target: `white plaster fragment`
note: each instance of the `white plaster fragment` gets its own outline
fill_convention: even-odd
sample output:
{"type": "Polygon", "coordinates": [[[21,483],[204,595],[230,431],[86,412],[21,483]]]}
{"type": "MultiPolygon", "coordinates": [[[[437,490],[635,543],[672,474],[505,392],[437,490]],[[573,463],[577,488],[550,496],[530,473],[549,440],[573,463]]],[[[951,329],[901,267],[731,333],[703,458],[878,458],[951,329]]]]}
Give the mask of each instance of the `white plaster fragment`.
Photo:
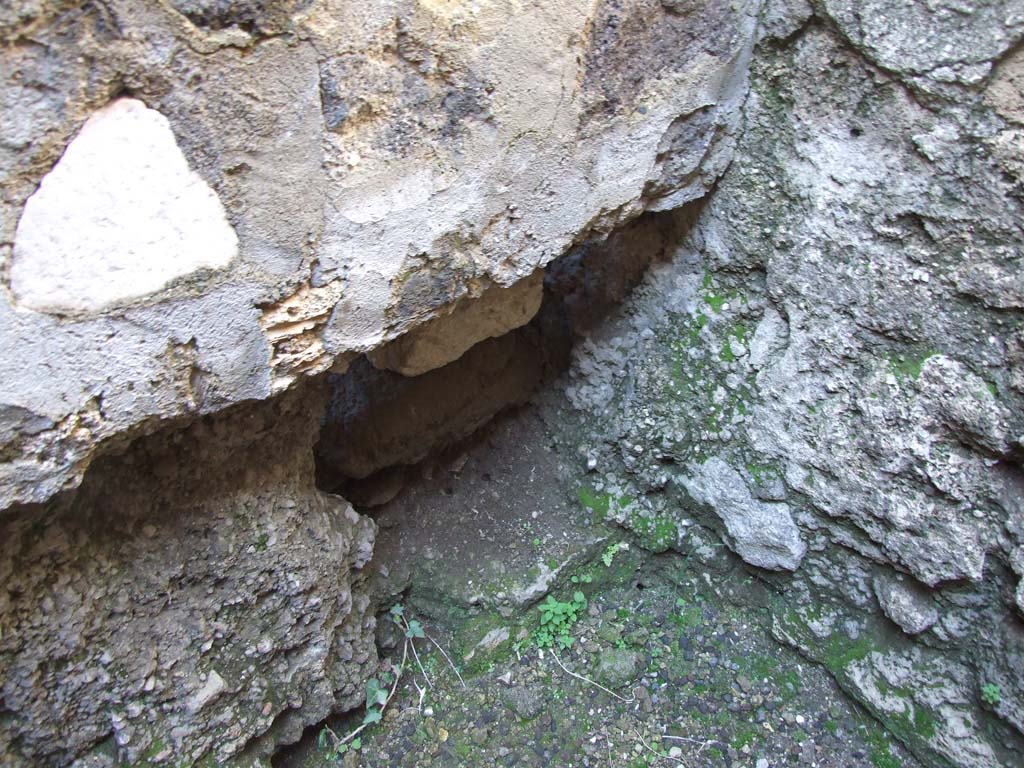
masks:
{"type": "Polygon", "coordinates": [[[166,118],[137,100],[122,97],[93,114],[27,202],[17,228],[11,274],[11,288],[19,306],[40,311],[95,311],[158,291],[174,279],[204,268],[224,268],[238,251],[237,237],[215,192],[193,171],[179,148],[166,118]]]}

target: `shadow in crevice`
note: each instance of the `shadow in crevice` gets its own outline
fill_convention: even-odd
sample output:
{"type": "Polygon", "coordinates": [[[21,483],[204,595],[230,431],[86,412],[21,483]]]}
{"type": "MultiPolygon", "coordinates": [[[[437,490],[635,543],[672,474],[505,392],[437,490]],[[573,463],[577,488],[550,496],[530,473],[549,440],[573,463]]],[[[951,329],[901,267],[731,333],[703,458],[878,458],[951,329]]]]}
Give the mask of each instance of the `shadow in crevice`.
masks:
{"type": "Polygon", "coordinates": [[[703,203],[699,201],[676,211],[643,215],[631,224],[602,239],[584,242],[546,268],[543,302],[536,316],[526,325],[477,344],[454,362],[412,378],[374,367],[366,357],[357,360],[345,374],[330,377],[331,397],[316,449],[317,483],[322,490],[346,496],[359,506],[374,507],[393,499],[409,479],[408,468],[461,442],[507,409],[524,404],[538,391],[568,369],[574,342],[594,330],[638,285],[651,263],[668,259],[695,220],[703,203]]]}

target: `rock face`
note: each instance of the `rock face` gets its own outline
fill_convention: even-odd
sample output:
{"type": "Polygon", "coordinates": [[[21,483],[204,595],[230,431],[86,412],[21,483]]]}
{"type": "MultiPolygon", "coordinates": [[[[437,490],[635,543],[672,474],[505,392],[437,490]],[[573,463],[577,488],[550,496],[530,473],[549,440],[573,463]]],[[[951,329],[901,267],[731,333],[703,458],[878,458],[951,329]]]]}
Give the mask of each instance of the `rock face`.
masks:
{"type": "Polygon", "coordinates": [[[122,762],[220,763],[234,759],[250,763],[267,758],[277,743],[295,741],[310,722],[361,702],[364,680],[375,666],[374,617],[363,589],[361,570],[371,555],[375,526],[342,500],[314,489],[312,447],[326,394],[322,385],[298,390],[271,404],[238,406],[219,417],[154,434],[133,444],[127,453],[98,461],[73,499],[63,496],[42,509],[10,512],[0,532],[0,683],[5,713],[0,725],[0,743],[4,765],[112,765],[116,756],[122,762]]]}
{"type": "Polygon", "coordinates": [[[460,437],[533,391],[550,357],[528,324],[540,304],[544,267],[578,243],[599,238],[648,211],[672,208],[704,196],[732,157],[760,0],[668,7],[655,0],[530,5],[399,2],[112,2],[73,8],[65,2],[19,2],[0,9],[0,261],[5,289],[0,299],[0,522],[6,529],[2,544],[0,762],[57,764],[116,755],[125,760],[252,762],[329,713],[353,706],[374,659],[371,612],[359,570],[369,555],[372,528],[341,501],[314,490],[312,435],[325,406],[306,387],[328,370],[368,382],[362,411],[337,386],[333,417],[346,444],[336,466],[353,477],[420,458],[438,444],[460,437]],[[415,413],[426,414],[437,441],[418,439],[415,413]]]}
{"type": "MultiPolygon", "coordinates": [[[[79,482],[90,461],[112,441],[149,431],[159,420],[215,412],[237,402],[269,396],[394,338],[493,286],[512,287],[589,235],[603,233],[649,209],[669,208],[703,195],[729,159],[760,0],[697,3],[688,14],[676,12],[654,0],[589,4],[565,0],[528,7],[407,0],[397,2],[138,3],[117,1],[67,14],[64,3],[19,2],[0,16],[3,118],[0,122],[0,258],[9,290],[0,300],[0,355],[10,372],[0,385],[4,430],[14,447],[0,456],[0,506],[43,501],[79,482]]],[[[412,372],[442,362],[430,356],[411,365],[384,363],[412,372]]]]}
{"type": "Polygon", "coordinates": [[[654,527],[672,532],[677,548],[698,553],[710,527],[745,560],[760,567],[772,563],[751,556],[750,545],[780,529],[772,510],[786,509],[808,550],[793,575],[775,574],[779,636],[823,664],[928,765],[1018,765],[1024,748],[1018,704],[996,707],[997,721],[979,695],[982,684],[998,684],[1002,700],[1018,702],[1021,625],[1023,399],[1021,169],[1018,46],[1024,27],[1019,3],[935,4],[779,0],[764,7],[736,156],[670,262],[657,266],[616,319],[576,352],[566,391],[580,411],[580,437],[600,471],[594,490],[630,504],[616,516],[643,535],[654,527]]]}
{"type": "Polygon", "coordinates": [[[769,503],[753,498],[741,476],[719,457],[713,457],[705,461],[685,483],[686,489],[696,502],[710,507],[722,520],[736,552],[747,562],[757,567],[775,570],[797,570],[806,550],[806,546],[786,504],[782,503],[769,503]]]}
{"type": "Polygon", "coordinates": [[[21,2],[0,9],[0,279],[0,692],[0,761],[18,766],[158,761],[254,765],[328,714],[356,706],[377,658],[367,573],[374,528],[342,499],[317,490],[313,465],[347,479],[414,462],[470,433],[543,382],[570,332],[583,333],[661,255],[625,308],[579,345],[563,387],[575,407],[593,495],[655,550],[677,547],[713,568],[716,534],[772,584],[775,634],[824,666],[929,766],[1016,766],[1024,752],[1024,264],[1023,10],[1017,0],[969,3],[803,0],[462,3],[433,1],[21,2]],[[543,280],[562,313],[540,308],[543,280]],[[980,702],[982,685],[999,686],[998,704],[980,702]]]}

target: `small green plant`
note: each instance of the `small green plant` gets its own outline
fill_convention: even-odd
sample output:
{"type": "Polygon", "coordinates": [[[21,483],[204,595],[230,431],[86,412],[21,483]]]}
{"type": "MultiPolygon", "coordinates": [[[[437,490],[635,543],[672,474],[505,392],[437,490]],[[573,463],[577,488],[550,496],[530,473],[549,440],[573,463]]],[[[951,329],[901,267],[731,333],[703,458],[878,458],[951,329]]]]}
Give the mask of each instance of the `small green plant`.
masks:
{"type": "Polygon", "coordinates": [[[629,545],[625,542],[615,542],[607,547],[601,555],[601,559],[606,567],[610,567],[614,560],[615,555],[621,550],[628,549],[629,545]]]}
{"type": "Polygon", "coordinates": [[[317,746],[321,752],[326,752],[331,759],[340,760],[347,751],[358,751],[361,747],[361,738],[357,737],[347,742],[332,742],[333,731],[328,727],[325,726],[318,735],[317,746]]]}
{"type": "Polygon", "coordinates": [[[993,683],[986,683],[981,686],[981,697],[983,702],[990,707],[998,706],[1001,700],[1001,691],[999,686],[993,683]]]}
{"type": "Polygon", "coordinates": [[[583,574],[579,575],[573,575],[570,580],[572,584],[588,584],[592,582],[593,578],[590,574],[583,574]]]}
{"type": "Polygon", "coordinates": [[[550,595],[539,605],[540,619],[540,626],[535,630],[533,637],[537,645],[541,648],[549,648],[557,645],[563,649],[569,648],[573,642],[571,631],[580,614],[587,606],[587,601],[582,592],[576,591],[569,602],[563,602],[550,595]]]}
{"type": "Polygon", "coordinates": [[[317,744],[319,750],[336,760],[342,758],[347,752],[359,750],[362,745],[360,733],[369,726],[382,721],[384,711],[394,696],[406,666],[410,650],[424,680],[425,686],[415,685],[420,692],[420,704],[430,684],[430,679],[417,651],[415,639],[430,639],[442,654],[462,681],[462,677],[440,645],[427,636],[419,620],[406,618],[403,605],[396,604],[389,611],[390,618],[403,630],[404,644],[400,663],[391,665],[391,669],[381,670],[377,677],[370,678],[365,685],[366,711],[361,725],[344,737],[339,736],[329,726],[324,726],[318,735],[317,744]]]}
{"type": "MultiPolygon", "coordinates": [[[[329,726],[324,726],[318,734],[317,745],[319,750],[335,760],[340,760],[347,752],[360,750],[362,743],[361,738],[358,734],[365,728],[382,720],[384,710],[391,699],[403,669],[395,668],[394,675],[388,671],[381,672],[379,678],[370,678],[365,685],[366,710],[362,724],[346,737],[339,737],[329,726]],[[390,683],[394,686],[390,694],[387,687],[390,683]]],[[[403,668],[405,659],[403,654],[403,668]]]]}

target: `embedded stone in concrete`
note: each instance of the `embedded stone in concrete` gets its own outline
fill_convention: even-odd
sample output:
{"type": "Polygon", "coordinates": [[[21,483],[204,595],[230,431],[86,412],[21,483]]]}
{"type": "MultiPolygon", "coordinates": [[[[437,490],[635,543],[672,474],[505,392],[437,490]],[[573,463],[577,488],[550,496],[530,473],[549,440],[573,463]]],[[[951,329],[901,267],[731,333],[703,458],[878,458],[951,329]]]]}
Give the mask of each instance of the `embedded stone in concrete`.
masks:
{"type": "Polygon", "coordinates": [[[502,335],[529,322],[539,310],[543,294],[543,270],[537,270],[533,274],[509,287],[491,286],[479,298],[463,300],[455,305],[452,312],[421,325],[398,339],[368,354],[370,359],[376,368],[394,371],[406,376],[416,376],[455,361],[480,341],[502,335]]]}
{"type": "Polygon", "coordinates": [[[16,232],[10,285],[19,306],[49,312],[91,312],[156,292],[174,280],[200,270],[225,267],[237,253],[237,239],[217,195],[203,179],[190,168],[165,117],[136,99],[120,98],[92,115],[26,204],[16,232]]]}
{"type": "MultiPolygon", "coordinates": [[[[708,13],[671,13],[656,0],[541,5],[335,2],[215,3],[204,2],[119,5],[115,20],[94,6],[61,19],[53,2],[30,14],[33,44],[8,46],[0,56],[0,256],[6,289],[0,297],[0,356],[13,372],[0,387],[0,402],[60,425],[37,433],[14,423],[19,442],[0,461],[0,505],[41,502],[78,484],[90,463],[118,440],[161,420],[211,413],[249,399],[267,397],[397,338],[492,285],[513,286],[581,242],[604,236],[647,211],[709,191],[738,132],[760,0],[708,5],[708,13]],[[121,235],[103,231],[119,248],[85,247],[86,226],[53,228],[57,248],[32,248],[31,224],[77,150],[107,120],[84,121],[128,84],[138,100],[166,116],[192,169],[213,184],[238,238],[238,256],[214,273],[192,270],[226,263],[229,254],[200,257],[211,241],[190,225],[195,237],[170,247],[152,226],[141,227],[163,257],[121,261],[121,235]],[[676,164],[668,155],[684,134],[703,146],[676,164]],[[645,34],[619,34],[624,17],[645,34]]],[[[164,188],[168,179],[158,174],[154,184],[139,183],[125,214],[97,203],[111,231],[142,219],[137,197],[164,188]]],[[[136,184],[140,163],[127,163],[128,143],[120,141],[103,173],[136,184]]],[[[163,145],[186,174],[165,124],[163,145]]],[[[154,152],[142,152],[142,168],[155,163],[154,152]]],[[[20,40],[20,21],[6,32],[20,40]]],[[[130,99],[100,113],[126,109],[130,99]]]]}

